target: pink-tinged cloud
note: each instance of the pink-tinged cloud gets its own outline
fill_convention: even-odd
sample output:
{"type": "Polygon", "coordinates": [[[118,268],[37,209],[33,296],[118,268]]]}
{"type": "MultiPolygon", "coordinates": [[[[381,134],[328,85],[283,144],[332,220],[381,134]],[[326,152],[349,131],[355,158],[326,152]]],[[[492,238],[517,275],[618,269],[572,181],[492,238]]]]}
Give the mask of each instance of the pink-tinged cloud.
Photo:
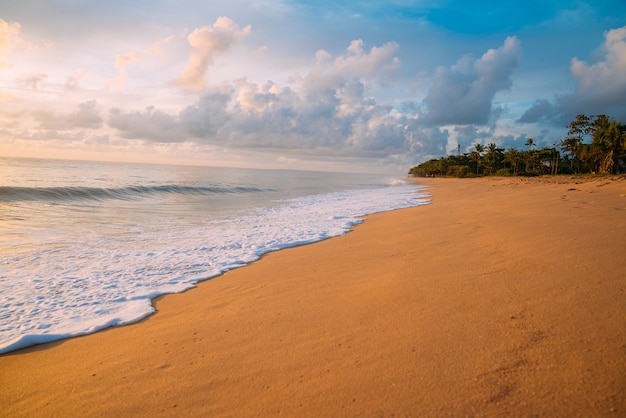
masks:
{"type": "Polygon", "coordinates": [[[40,73],[33,74],[29,76],[24,79],[24,83],[29,86],[34,90],[39,90],[40,86],[39,87],[39,83],[46,79],[48,76],[48,74],[40,72],[40,73]]]}
{"type": "Polygon", "coordinates": [[[245,37],[250,33],[251,29],[249,25],[243,28],[227,17],[219,17],[212,26],[208,26],[196,29],[188,36],[188,41],[192,49],[189,56],[189,60],[178,81],[180,87],[187,90],[201,90],[205,88],[206,84],[205,76],[208,69],[211,66],[216,55],[227,50],[237,41],[245,37]]]}
{"type": "Polygon", "coordinates": [[[12,64],[8,62],[5,62],[2,58],[3,55],[12,50],[17,42],[19,33],[21,28],[21,24],[14,22],[7,22],[1,19],[0,20],[0,71],[4,68],[11,68],[12,64]]]}
{"type": "Polygon", "coordinates": [[[332,60],[332,55],[323,49],[316,52],[316,66],[307,76],[305,83],[315,89],[333,87],[347,79],[357,79],[382,80],[392,75],[395,70],[400,66],[400,60],[394,55],[397,51],[399,46],[394,42],[388,42],[379,47],[373,46],[368,53],[363,47],[365,43],[360,39],[352,41],[346,50],[345,54],[339,56],[332,60]]]}
{"type": "Polygon", "coordinates": [[[0,53],[8,51],[12,49],[17,41],[21,26],[18,22],[7,22],[0,18],[0,53]]]}
{"type": "Polygon", "coordinates": [[[65,83],[65,88],[70,91],[75,91],[79,89],[80,87],[80,83],[82,79],[85,75],[85,70],[82,68],[78,68],[73,74],[72,76],[68,77],[65,83]]]}
{"type": "Polygon", "coordinates": [[[138,52],[130,52],[125,54],[116,56],[114,67],[118,70],[118,75],[114,78],[107,81],[107,86],[116,89],[120,89],[123,87],[124,83],[128,77],[127,65],[131,62],[139,59],[140,55],[138,52]]]}

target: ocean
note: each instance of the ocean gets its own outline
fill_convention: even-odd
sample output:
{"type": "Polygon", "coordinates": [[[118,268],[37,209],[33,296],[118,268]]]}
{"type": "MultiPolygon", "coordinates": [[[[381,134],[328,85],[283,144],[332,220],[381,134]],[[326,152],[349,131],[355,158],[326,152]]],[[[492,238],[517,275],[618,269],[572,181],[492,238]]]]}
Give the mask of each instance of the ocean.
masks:
{"type": "Polygon", "coordinates": [[[318,241],[347,233],[365,215],[429,203],[429,196],[413,182],[381,175],[120,163],[7,158],[0,158],[0,353],[73,336],[91,333],[107,327],[135,322],[154,312],[150,299],[159,295],[180,292],[231,269],[251,263],[267,252],[318,241]]]}

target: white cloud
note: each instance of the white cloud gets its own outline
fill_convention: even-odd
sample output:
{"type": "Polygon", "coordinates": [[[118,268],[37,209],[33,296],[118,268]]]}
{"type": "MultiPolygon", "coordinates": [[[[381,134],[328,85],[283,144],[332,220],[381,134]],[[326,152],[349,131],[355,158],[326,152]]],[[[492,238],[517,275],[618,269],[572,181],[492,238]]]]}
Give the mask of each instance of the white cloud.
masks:
{"type": "Polygon", "coordinates": [[[599,58],[593,62],[586,62],[574,57],[571,61],[570,72],[577,81],[575,92],[556,97],[554,100],[540,99],[521,116],[518,121],[524,123],[547,122],[562,126],[569,122],[578,114],[608,114],[619,119],[626,117],[626,26],[611,30],[606,33],[599,58]]]}
{"type": "Polygon", "coordinates": [[[8,62],[3,61],[2,57],[16,46],[21,26],[19,23],[13,22],[7,22],[1,19],[0,20],[0,71],[4,68],[11,68],[12,64],[8,62]]]}
{"type": "Polygon", "coordinates": [[[359,76],[364,77],[371,77],[380,76],[382,71],[396,70],[400,63],[399,59],[393,56],[398,50],[399,45],[394,42],[385,43],[380,47],[373,46],[367,54],[363,48],[363,41],[359,39],[352,41],[345,55],[337,57],[334,63],[336,70],[342,74],[359,76]]]}
{"type": "Polygon", "coordinates": [[[138,60],[141,55],[137,52],[133,51],[128,53],[116,56],[114,67],[118,70],[118,75],[114,78],[107,81],[107,86],[116,89],[121,89],[124,83],[128,77],[127,65],[131,62],[138,60]]]}
{"type": "Polygon", "coordinates": [[[359,39],[351,42],[344,55],[339,55],[333,62],[331,54],[324,50],[317,51],[315,68],[306,76],[305,86],[310,89],[319,89],[332,88],[341,84],[343,80],[354,78],[365,80],[383,80],[391,76],[400,64],[399,59],[394,56],[399,46],[393,42],[386,43],[379,47],[373,46],[368,53],[363,49],[363,41],[359,39]]]}
{"type": "Polygon", "coordinates": [[[275,110],[278,108],[291,108],[295,106],[299,99],[295,93],[288,87],[281,87],[273,82],[268,80],[259,85],[242,80],[237,83],[238,87],[238,91],[236,99],[237,104],[242,111],[247,112],[263,112],[275,110]]]}
{"type": "Polygon", "coordinates": [[[619,103],[624,104],[626,93],[626,26],[608,31],[605,35],[603,58],[593,63],[588,63],[577,58],[573,58],[571,62],[571,73],[578,81],[576,94],[592,100],[610,104],[619,103]]]}
{"type": "Polygon", "coordinates": [[[0,70],[7,69],[12,69],[15,64],[4,60],[13,52],[28,51],[34,51],[51,48],[52,44],[48,41],[42,41],[36,44],[30,42],[22,37],[20,33],[22,29],[22,25],[17,22],[8,22],[0,18],[0,70]]]}
{"type": "Polygon", "coordinates": [[[147,48],[146,52],[150,54],[159,55],[163,54],[164,52],[164,47],[172,42],[176,37],[175,35],[171,35],[154,43],[147,48]]]}
{"type": "Polygon", "coordinates": [[[3,53],[13,49],[17,41],[21,26],[18,22],[7,22],[0,18],[0,53],[3,53]]]}
{"type": "Polygon", "coordinates": [[[204,94],[195,104],[188,106],[179,113],[177,117],[186,135],[192,138],[212,141],[220,143],[228,139],[229,131],[229,124],[232,114],[228,112],[228,107],[234,93],[234,89],[228,85],[224,84],[204,94]]]}
{"type": "Polygon", "coordinates": [[[192,90],[202,90],[206,85],[205,74],[209,66],[213,64],[214,57],[219,53],[226,51],[232,44],[248,35],[252,29],[249,25],[242,29],[234,21],[227,17],[219,17],[212,26],[208,26],[194,30],[188,37],[188,41],[192,49],[189,56],[189,63],[180,76],[178,83],[183,89],[192,90]]]}
{"type": "Polygon", "coordinates": [[[511,74],[518,65],[521,53],[521,43],[516,37],[508,37],[502,46],[497,49],[491,49],[484,53],[481,58],[476,60],[469,56],[462,57],[452,68],[439,68],[434,76],[433,84],[424,100],[428,110],[424,117],[424,121],[432,125],[445,125],[486,124],[489,120],[493,110],[492,106],[493,98],[497,92],[509,89],[512,85],[511,74]]]}
{"type": "Polygon", "coordinates": [[[60,131],[71,131],[77,129],[99,129],[102,125],[103,121],[100,116],[96,100],[91,100],[78,105],[78,109],[72,112],[65,114],[59,114],[47,111],[35,111],[31,112],[35,120],[38,124],[38,129],[60,131]]]}
{"type": "Polygon", "coordinates": [[[257,59],[261,59],[265,57],[268,52],[269,49],[268,46],[264,45],[255,50],[254,53],[254,57],[257,59]]]}
{"type": "Polygon", "coordinates": [[[49,76],[45,73],[41,72],[40,73],[32,74],[24,79],[24,83],[29,86],[34,90],[39,90],[39,83],[47,78],[49,76]]]}
{"type": "Polygon", "coordinates": [[[405,116],[387,104],[380,104],[372,97],[367,97],[368,87],[389,76],[399,63],[393,53],[398,46],[390,43],[364,51],[362,41],[351,42],[345,54],[335,57],[324,51],[317,51],[315,65],[306,75],[290,85],[280,85],[269,80],[261,83],[253,83],[244,79],[212,88],[200,97],[196,103],[185,107],[175,114],[151,107],[139,112],[125,112],[117,108],[111,111],[107,122],[121,137],[162,144],[170,143],[193,142],[200,146],[221,146],[233,149],[247,148],[304,155],[323,155],[383,158],[390,154],[395,155],[417,151],[431,155],[444,152],[448,133],[437,128],[427,128],[419,124],[415,115],[405,116]]]}
{"type": "Polygon", "coordinates": [[[111,109],[107,120],[107,124],[118,132],[121,137],[159,143],[166,142],[184,142],[185,138],[181,131],[180,126],[176,117],[150,106],[146,108],[143,112],[138,111],[125,113],[120,109],[116,108],[111,109]]]}
{"type": "Polygon", "coordinates": [[[82,79],[85,75],[85,69],[83,68],[79,68],[74,72],[72,76],[68,77],[68,78],[65,83],[65,87],[67,90],[74,91],[80,88],[80,83],[82,79]]]}

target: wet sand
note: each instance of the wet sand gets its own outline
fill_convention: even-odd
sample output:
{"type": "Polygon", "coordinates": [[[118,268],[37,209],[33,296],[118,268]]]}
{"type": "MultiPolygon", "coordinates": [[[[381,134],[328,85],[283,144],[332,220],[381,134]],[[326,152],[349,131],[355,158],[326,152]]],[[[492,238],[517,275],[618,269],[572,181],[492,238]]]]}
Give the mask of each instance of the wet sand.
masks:
{"type": "Polygon", "coordinates": [[[433,193],[431,205],[373,215],[345,236],[269,254],[259,261],[203,283],[191,291],[156,299],[157,314],[137,324],[110,329],[96,334],[33,347],[0,356],[0,411],[5,416],[386,416],[626,416],[626,181],[622,178],[562,178],[418,179],[433,193]]]}

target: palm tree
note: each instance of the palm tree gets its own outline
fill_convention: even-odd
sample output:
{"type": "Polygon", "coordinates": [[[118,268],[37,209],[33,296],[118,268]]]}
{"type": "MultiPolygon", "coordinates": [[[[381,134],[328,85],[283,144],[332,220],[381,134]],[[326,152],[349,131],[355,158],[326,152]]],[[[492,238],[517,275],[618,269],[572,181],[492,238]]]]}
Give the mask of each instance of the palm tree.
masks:
{"type": "Polygon", "coordinates": [[[474,150],[471,154],[471,160],[476,162],[476,174],[479,175],[480,161],[482,157],[482,153],[483,153],[485,149],[483,145],[479,143],[475,143],[477,144],[474,144],[475,152],[474,150]]]}
{"type": "Polygon", "coordinates": [[[509,164],[513,170],[513,175],[517,175],[518,173],[518,164],[520,161],[520,153],[514,148],[509,148],[506,152],[503,157],[505,163],[509,164]]]}
{"type": "Polygon", "coordinates": [[[585,172],[589,172],[593,174],[598,173],[602,164],[604,158],[604,154],[601,148],[592,144],[586,144],[582,143],[584,144],[580,144],[578,153],[579,157],[582,167],[581,171],[585,172]]]}
{"type": "Polygon", "coordinates": [[[503,159],[503,149],[497,147],[496,143],[490,143],[487,145],[486,152],[484,158],[486,161],[489,168],[489,174],[491,174],[500,166],[503,159]]]}
{"type": "Polygon", "coordinates": [[[538,160],[539,166],[542,171],[548,171],[545,169],[550,168],[550,174],[553,175],[557,174],[559,154],[556,148],[543,147],[542,149],[538,151],[538,160]]]}
{"type": "Polygon", "coordinates": [[[598,168],[598,172],[603,173],[619,173],[619,167],[618,161],[626,149],[626,132],[623,131],[621,122],[604,115],[599,115],[594,123],[594,128],[592,144],[602,151],[602,157],[598,168]]]}
{"type": "Polygon", "coordinates": [[[538,164],[539,156],[539,152],[536,150],[527,150],[519,152],[522,160],[523,160],[525,168],[524,172],[527,174],[536,174],[536,168],[538,164]]]}
{"type": "Polygon", "coordinates": [[[575,119],[567,125],[568,129],[568,136],[559,142],[562,150],[570,156],[570,168],[576,172],[581,172],[585,163],[583,159],[587,158],[589,154],[589,150],[584,147],[584,142],[585,136],[589,135],[593,132],[595,123],[592,118],[583,114],[578,114],[575,119]]]}
{"type": "Polygon", "coordinates": [[[582,143],[582,139],[578,137],[574,136],[569,136],[566,138],[562,139],[559,143],[561,150],[566,153],[569,157],[570,161],[570,169],[574,170],[574,166],[576,166],[576,172],[580,172],[580,148],[582,143]]]}
{"type": "Polygon", "coordinates": [[[525,146],[528,146],[530,150],[532,147],[536,145],[533,139],[534,138],[528,138],[525,144],[525,146]]]}

